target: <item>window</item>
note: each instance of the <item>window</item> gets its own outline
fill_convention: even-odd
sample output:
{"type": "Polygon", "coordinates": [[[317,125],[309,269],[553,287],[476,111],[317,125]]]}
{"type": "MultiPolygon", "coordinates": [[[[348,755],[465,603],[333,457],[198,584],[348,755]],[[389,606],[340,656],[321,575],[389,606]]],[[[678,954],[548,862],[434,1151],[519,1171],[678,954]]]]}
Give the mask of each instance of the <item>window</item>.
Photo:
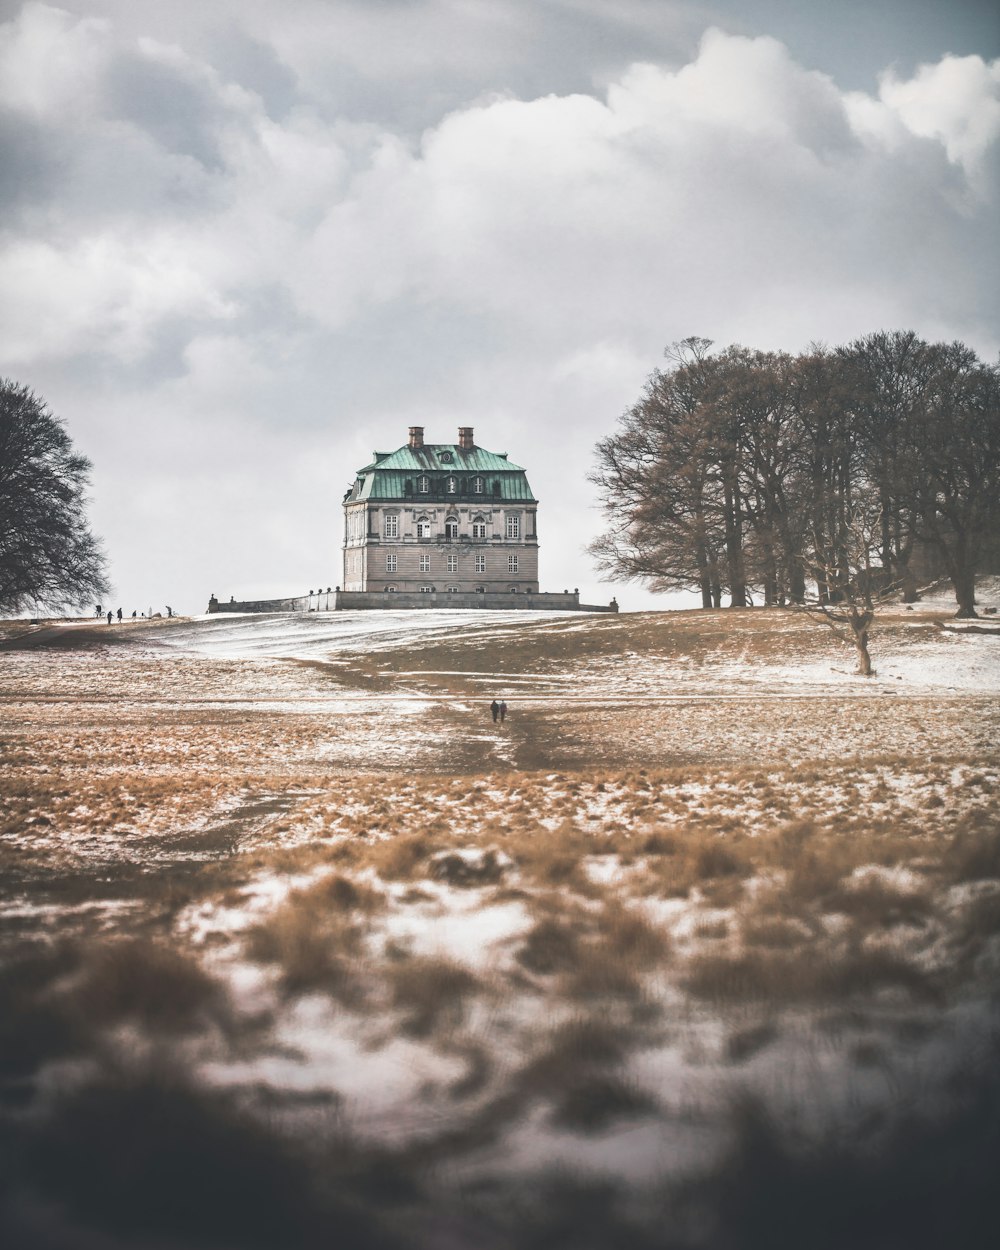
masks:
{"type": "Polygon", "coordinates": [[[518,572],[518,561],[519,557],[515,554],[513,554],[508,556],[508,570],[510,573],[514,573],[518,572]]]}
{"type": "Polygon", "coordinates": [[[473,518],[472,527],[472,535],[473,539],[485,539],[487,536],[487,523],[484,517],[480,515],[473,518]]]}
{"type": "Polygon", "coordinates": [[[476,593],[485,593],[486,591],[485,586],[476,586],[476,593]]]}
{"type": "Polygon", "coordinates": [[[456,573],[458,566],[458,557],[455,555],[447,555],[447,571],[450,573],[456,573]]]}
{"type": "Polygon", "coordinates": [[[445,524],[445,535],[446,539],[457,539],[459,532],[459,525],[457,517],[447,517],[445,524]]]}
{"type": "Polygon", "coordinates": [[[518,587],[514,586],[509,587],[510,593],[514,594],[518,593],[518,587]]]}
{"type": "Polygon", "coordinates": [[[453,494],[457,493],[457,479],[453,476],[449,476],[446,481],[446,493],[453,494]]]}
{"type": "Polygon", "coordinates": [[[472,492],[475,494],[483,494],[485,485],[484,480],[481,476],[477,476],[472,479],[472,492]]]}
{"type": "Polygon", "coordinates": [[[384,519],[384,538],[398,538],[398,521],[399,519],[397,514],[385,514],[384,519]]]}
{"type": "Polygon", "coordinates": [[[397,557],[396,553],[387,553],[386,558],[386,572],[397,572],[397,557]]]}
{"type": "Polygon", "coordinates": [[[432,537],[432,530],[430,520],[423,518],[417,521],[416,531],[418,540],[432,537]]]}
{"type": "Polygon", "coordinates": [[[453,585],[446,587],[447,593],[459,593],[460,589],[458,586],[453,585]]]}
{"type": "Polygon", "coordinates": [[[420,555],[419,560],[419,571],[424,572],[430,571],[430,555],[420,555]]]}
{"type": "Polygon", "coordinates": [[[520,537],[520,518],[519,514],[508,514],[506,518],[506,537],[509,539],[516,539],[520,537]]]}
{"type": "Polygon", "coordinates": [[[485,573],[486,569],[486,559],[485,555],[477,555],[475,559],[475,573],[485,573]]]}
{"type": "Polygon", "coordinates": [[[383,588],[383,592],[390,593],[395,593],[397,588],[393,585],[388,585],[383,588]]]}
{"type": "Polygon", "coordinates": [[[418,493],[428,493],[430,489],[430,479],[425,475],[420,475],[417,480],[417,489],[418,493]]]}
{"type": "Polygon", "coordinates": [[[434,588],[428,585],[424,585],[419,587],[419,591],[422,593],[432,593],[434,588]]]}

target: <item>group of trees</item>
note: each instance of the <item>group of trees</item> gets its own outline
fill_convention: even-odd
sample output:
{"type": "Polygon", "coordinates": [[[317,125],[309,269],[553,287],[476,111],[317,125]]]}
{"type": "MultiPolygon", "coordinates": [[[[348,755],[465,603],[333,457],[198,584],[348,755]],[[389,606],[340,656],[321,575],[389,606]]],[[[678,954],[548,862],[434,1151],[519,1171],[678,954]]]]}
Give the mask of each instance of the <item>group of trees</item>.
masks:
{"type": "Polygon", "coordinates": [[[29,388],[0,378],[0,612],[37,611],[43,608],[56,611],[100,599],[108,588],[104,552],[86,522],[86,493],[91,465],[85,457],[75,453],[63,424],[29,388]]]}
{"type": "Polygon", "coordinates": [[[592,481],[598,486],[608,525],[591,547],[600,567],[615,579],[644,581],[656,590],[697,589],[705,607],[720,607],[725,594],[732,606],[816,602],[830,605],[897,585],[909,602],[917,597],[914,553],[930,553],[954,585],[959,616],[975,616],[975,571],[1000,530],[1000,370],[960,343],[927,343],[908,331],[872,334],[835,350],[817,347],[797,356],[733,346],[714,353],[710,341],[693,337],[666,350],[670,366],[651,375],[639,400],[622,416],[618,431],[599,443],[592,481]]]}

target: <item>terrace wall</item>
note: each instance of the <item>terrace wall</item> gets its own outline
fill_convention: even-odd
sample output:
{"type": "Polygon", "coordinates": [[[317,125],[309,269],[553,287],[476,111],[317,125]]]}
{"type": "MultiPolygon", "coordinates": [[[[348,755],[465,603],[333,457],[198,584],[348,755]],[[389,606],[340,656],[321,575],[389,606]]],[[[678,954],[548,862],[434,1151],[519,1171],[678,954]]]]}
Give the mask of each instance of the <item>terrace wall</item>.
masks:
{"type": "Polygon", "coordinates": [[[518,610],[573,610],[593,612],[618,612],[616,600],[607,605],[580,604],[578,592],[495,593],[399,592],[371,592],[334,590],[296,597],[268,600],[220,602],[213,594],[209,602],[208,613],[272,613],[346,610],[453,609],[518,610]]]}

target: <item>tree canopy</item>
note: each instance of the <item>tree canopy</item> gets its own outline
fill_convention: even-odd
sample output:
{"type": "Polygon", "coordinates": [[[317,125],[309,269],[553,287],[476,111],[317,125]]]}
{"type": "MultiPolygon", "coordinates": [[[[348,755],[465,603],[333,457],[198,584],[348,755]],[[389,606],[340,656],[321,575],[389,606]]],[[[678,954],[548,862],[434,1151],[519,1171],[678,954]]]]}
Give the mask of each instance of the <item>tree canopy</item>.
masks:
{"type": "Polygon", "coordinates": [[[910,332],[881,332],[832,351],[819,346],[796,356],[732,346],[714,353],[708,340],[692,338],[666,349],[671,366],[651,374],[638,401],[622,415],[618,430],[598,444],[592,480],[599,488],[608,528],[590,547],[601,569],[616,579],[645,581],[653,590],[698,589],[704,606],[746,605],[755,593],[767,604],[805,601],[808,580],[822,602],[835,602],[857,561],[857,517],[873,518],[866,574],[900,586],[907,599],[916,597],[915,550],[931,556],[954,586],[960,616],[974,615],[975,570],[1000,531],[1000,369],[983,363],[964,344],[929,344],[910,332]]]}
{"type": "Polygon", "coordinates": [[[7,613],[28,610],[60,611],[103,597],[108,588],[105,559],[101,545],[86,523],[86,493],[91,465],[87,458],[74,452],[64,425],[28,387],[0,378],[0,611],[7,613]]]}

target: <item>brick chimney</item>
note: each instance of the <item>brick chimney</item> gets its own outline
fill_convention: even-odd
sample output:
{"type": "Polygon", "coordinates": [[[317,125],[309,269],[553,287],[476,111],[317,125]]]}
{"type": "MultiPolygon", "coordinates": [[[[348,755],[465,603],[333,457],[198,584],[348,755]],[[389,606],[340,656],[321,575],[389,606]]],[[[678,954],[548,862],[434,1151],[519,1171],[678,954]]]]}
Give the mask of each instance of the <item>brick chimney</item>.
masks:
{"type": "Polygon", "coordinates": [[[411,426],[409,429],[409,448],[421,448],[424,444],[423,433],[424,435],[424,427],[418,426],[411,426]]]}
{"type": "Polygon", "coordinates": [[[473,427],[459,427],[458,433],[459,437],[459,448],[465,450],[470,450],[474,448],[474,441],[473,436],[474,432],[473,427]]]}

